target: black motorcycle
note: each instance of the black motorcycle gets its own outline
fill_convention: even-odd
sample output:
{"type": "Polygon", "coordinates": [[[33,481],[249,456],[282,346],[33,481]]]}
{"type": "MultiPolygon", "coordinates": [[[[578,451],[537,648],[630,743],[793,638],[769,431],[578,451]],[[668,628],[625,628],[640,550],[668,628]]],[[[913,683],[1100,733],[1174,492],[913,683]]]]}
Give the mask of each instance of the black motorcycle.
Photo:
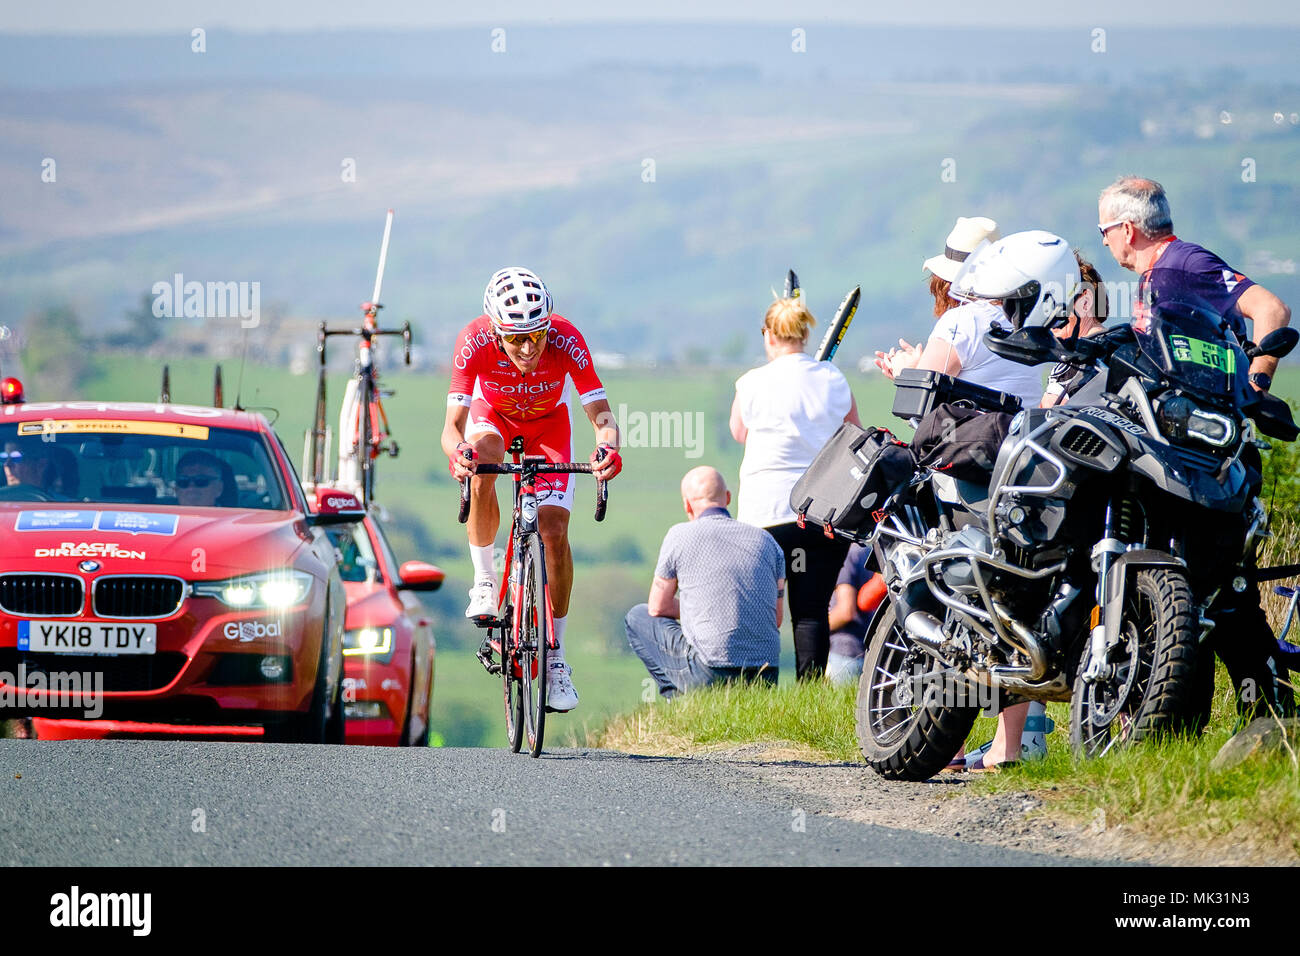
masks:
{"type": "MultiPolygon", "coordinates": [[[[1267,530],[1267,516],[1257,498],[1257,432],[1292,441],[1298,432],[1285,403],[1252,390],[1247,377],[1251,355],[1285,355],[1300,337],[1291,329],[1273,333],[1258,348],[1236,341],[1219,315],[1199,301],[1158,303],[1144,332],[1126,325],[1089,338],[1062,341],[1044,327],[1029,327],[985,339],[995,353],[1026,365],[1065,360],[1097,372],[1066,405],[1015,413],[986,481],[961,480],[940,467],[925,469],[883,504],[867,537],[888,588],[888,605],[872,620],[857,705],[857,734],[866,761],[886,778],[926,779],[944,767],[960,748],[981,708],[1028,700],[1071,701],[1071,739],[1078,752],[1095,757],[1119,745],[1185,727],[1207,700],[1200,643],[1214,626],[1207,613],[1224,587],[1244,588],[1252,581],[1255,546],[1267,530]]],[[[927,372],[920,389],[915,376],[899,376],[899,393],[921,394],[921,401],[899,400],[894,411],[911,417],[952,397],[953,380],[927,372]]],[[[998,397],[961,382],[961,403],[997,409],[998,397]]]]}

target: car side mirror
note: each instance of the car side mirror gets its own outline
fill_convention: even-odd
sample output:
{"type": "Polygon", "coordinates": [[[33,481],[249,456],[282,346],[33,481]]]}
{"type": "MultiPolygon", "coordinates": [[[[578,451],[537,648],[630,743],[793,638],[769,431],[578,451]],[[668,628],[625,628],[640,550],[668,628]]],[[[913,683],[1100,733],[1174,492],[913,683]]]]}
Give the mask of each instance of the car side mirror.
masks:
{"type": "Polygon", "coordinates": [[[439,589],[444,581],[445,573],[435,565],[420,561],[407,561],[400,566],[399,575],[401,582],[398,586],[400,590],[405,590],[431,592],[439,589]]]}
{"type": "Polygon", "coordinates": [[[314,527],[326,527],[359,522],[365,518],[366,513],[361,503],[355,496],[348,493],[325,489],[316,491],[316,511],[306,516],[307,525],[314,527]]]}

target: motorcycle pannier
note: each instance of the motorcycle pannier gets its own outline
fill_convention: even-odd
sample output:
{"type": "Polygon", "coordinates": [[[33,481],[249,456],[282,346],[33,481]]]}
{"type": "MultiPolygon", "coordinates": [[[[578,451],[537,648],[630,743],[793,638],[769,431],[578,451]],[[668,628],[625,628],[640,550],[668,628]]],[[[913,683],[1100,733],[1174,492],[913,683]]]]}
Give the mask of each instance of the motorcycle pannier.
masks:
{"type": "Polygon", "coordinates": [[[902,369],[895,378],[895,398],[892,412],[895,416],[908,420],[923,418],[941,404],[949,403],[989,411],[1013,414],[1020,409],[1020,400],[1014,395],[997,391],[935,371],[918,369],[902,369]]]}
{"type": "Polygon", "coordinates": [[[856,535],[867,534],[876,523],[872,513],[881,507],[890,496],[906,485],[917,468],[911,449],[887,430],[875,428],[865,429],[845,422],[819,452],[791,491],[790,506],[801,519],[856,535]]]}

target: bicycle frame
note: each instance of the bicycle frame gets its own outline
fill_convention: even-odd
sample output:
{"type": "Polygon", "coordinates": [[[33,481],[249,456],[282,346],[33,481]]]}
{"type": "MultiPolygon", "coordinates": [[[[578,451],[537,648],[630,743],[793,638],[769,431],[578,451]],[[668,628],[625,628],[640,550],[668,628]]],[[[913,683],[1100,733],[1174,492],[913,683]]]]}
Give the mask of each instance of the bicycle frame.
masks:
{"type": "MultiPolygon", "coordinates": [[[[527,545],[529,536],[537,535],[540,553],[545,562],[545,548],[540,536],[538,521],[536,489],[537,470],[533,466],[546,460],[541,456],[522,456],[522,444],[517,439],[511,446],[512,464],[520,470],[513,474],[514,498],[511,532],[507,547],[498,602],[498,618],[509,593],[512,601],[512,633],[519,634],[521,629],[523,575],[517,564],[517,552],[521,553],[527,545]]],[[[549,649],[556,649],[558,644],[554,636],[553,618],[550,597],[550,584],[547,578],[543,590],[549,649]]]]}

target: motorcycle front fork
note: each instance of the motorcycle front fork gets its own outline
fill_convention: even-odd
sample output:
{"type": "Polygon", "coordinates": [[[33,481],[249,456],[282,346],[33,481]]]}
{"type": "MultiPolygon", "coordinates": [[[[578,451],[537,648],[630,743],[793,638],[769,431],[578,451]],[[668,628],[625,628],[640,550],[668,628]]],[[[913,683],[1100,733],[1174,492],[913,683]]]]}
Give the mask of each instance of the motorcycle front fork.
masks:
{"type": "Polygon", "coordinates": [[[1085,681],[1094,682],[1107,676],[1109,670],[1107,650],[1105,612],[1110,571],[1118,555],[1123,554],[1128,546],[1117,536],[1117,523],[1120,516],[1113,497],[1107,504],[1102,539],[1092,548],[1092,566],[1097,575],[1096,605],[1099,609],[1092,626],[1089,640],[1088,663],[1083,675],[1085,681]]]}

